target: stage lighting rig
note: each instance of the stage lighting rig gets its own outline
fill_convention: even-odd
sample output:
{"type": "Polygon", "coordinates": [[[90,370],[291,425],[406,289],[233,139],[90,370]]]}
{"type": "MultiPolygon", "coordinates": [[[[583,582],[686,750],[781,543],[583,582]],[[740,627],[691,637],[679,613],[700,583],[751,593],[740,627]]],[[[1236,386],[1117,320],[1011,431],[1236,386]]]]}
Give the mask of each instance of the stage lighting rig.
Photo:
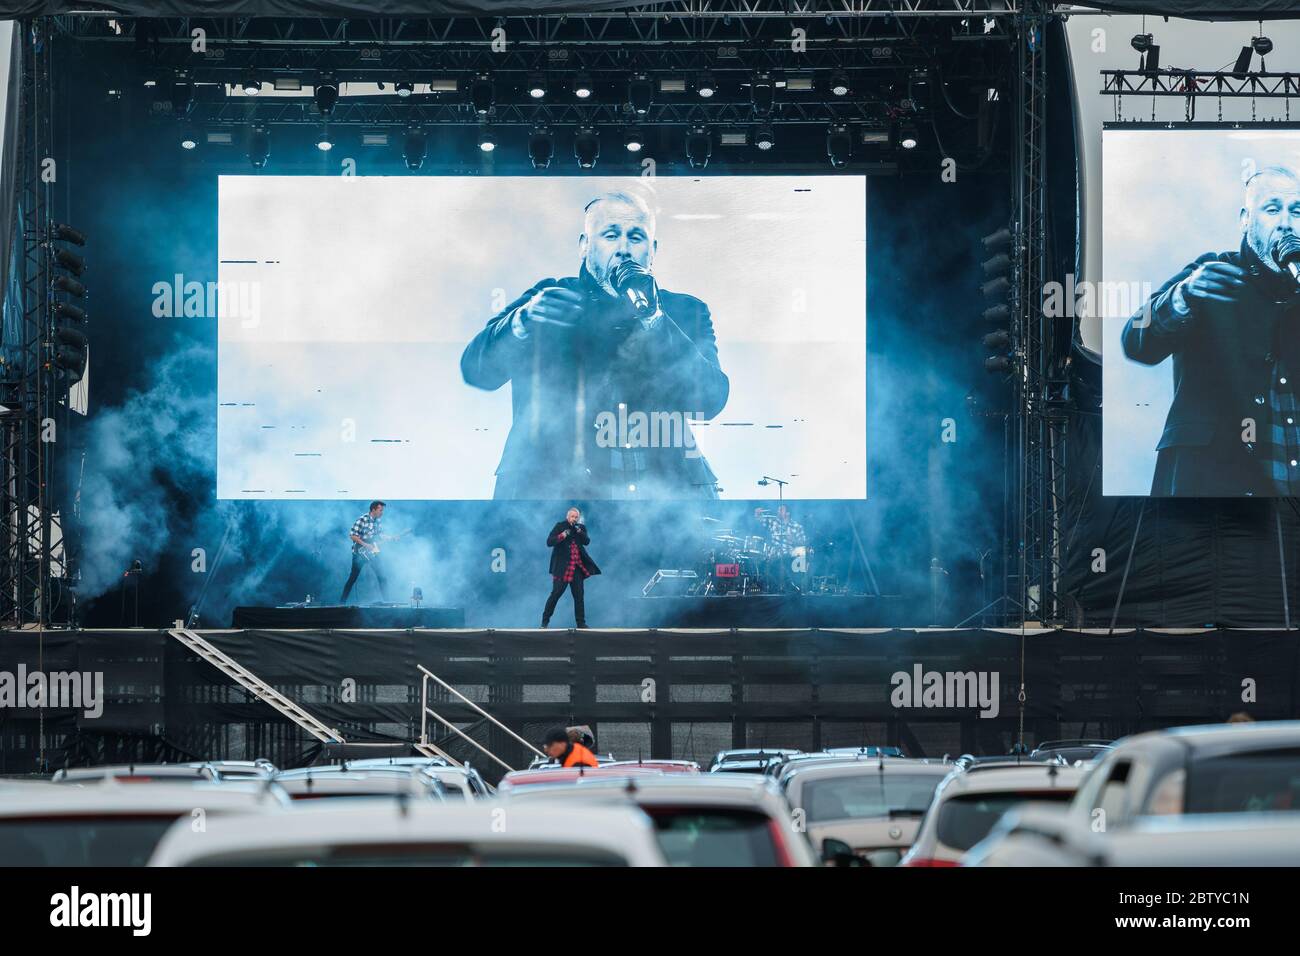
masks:
{"type": "Polygon", "coordinates": [[[270,154],[270,137],[268,127],[256,125],[250,129],[248,155],[251,165],[256,169],[264,168],[270,154]]]}
{"type": "Polygon", "coordinates": [[[539,74],[533,74],[528,79],[526,86],[527,93],[531,99],[539,101],[546,97],[548,90],[545,78],[539,74]]]}
{"type": "Polygon", "coordinates": [[[1273,43],[1267,36],[1257,36],[1252,38],[1250,45],[1242,47],[1235,62],[1231,75],[1237,79],[1244,79],[1249,75],[1251,61],[1254,54],[1258,54],[1261,58],[1260,70],[1264,72],[1266,68],[1263,58],[1273,50],[1273,43]]]}
{"type": "Polygon", "coordinates": [[[316,107],[322,116],[329,117],[333,112],[339,96],[339,89],[336,81],[330,74],[321,74],[313,90],[313,97],[316,107]]]}
{"type": "Polygon", "coordinates": [[[1138,70],[1142,72],[1155,72],[1159,69],[1160,47],[1156,45],[1152,33],[1134,35],[1130,41],[1133,49],[1141,54],[1138,70]]]}
{"type": "Polygon", "coordinates": [[[334,144],[329,132],[328,126],[324,124],[321,128],[316,138],[316,145],[318,149],[323,152],[327,152],[331,150],[334,144]]]}
{"type": "Polygon", "coordinates": [[[774,107],[774,93],[775,87],[771,75],[766,73],[755,74],[751,82],[751,100],[755,114],[760,117],[765,118],[771,115],[774,107]]]}
{"type": "Polygon", "coordinates": [[[852,155],[852,139],[847,126],[840,124],[830,126],[827,133],[826,142],[827,155],[833,168],[841,168],[846,166],[852,155]]]}
{"type": "MultiPolygon", "coordinates": [[[[51,305],[51,315],[54,321],[53,363],[56,368],[66,374],[68,386],[74,384],[84,376],[88,361],[88,340],[84,330],[86,314],[79,306],[55,298],[51,305]]],[[[51,292],[63,293],[79,299],[85,299],[86,287],[76,278],[83,274],[86,268],[84,260],[59,242],[83,247],[86,238],[80,231],[64,224],[52,223],[49,228],[47,245],[56,267],[69,274],[57,274],[52,283],[51,292]]]]}
{"type": "Polygon", "coordinates": [[[480,151],[487,153],[491,153],[495,151],[497,144],[497,138],[490,125],[484,124],[480,126],[477,143],[480,151]]]}
{"type": "Polygon", "coordinates": [[[847,75],[842,71],[837,71],[832,77],[829,84],[829,89],[832,95],[839,97],[844,97],[852,90],[847,75]]]}
{"type": "Polygon", "coordinates": [[[594,127],[582,127],[577,130],[574,140],[574,154],[580,167],[584,169],[591,169],[595,167],[600,150],[598,133],[594,127]]]}
{"type": "Polygon", "coordinates": [[[425,133],[417,127],[411,125],[405,132],[403,140],[403,157],[408,170],[415,171],[420,169],[425,159],[427,150],[427,141],[425,133]]]}
{"type": "Polygon", "coordinates": [[[484,74],[476,77],[470,82],[470,98],[474,111],[481,116],[485,116],[492,111],[495,101],[495,85],[490,76],[484,74]]]}
{"type": "Polygon", "coordinates": [[[689,164],[691,168],[706,168],[711,157],[713,145],[711,135],[706,127],[696,126],[689,130],[686,137],[686,151],[689,164]]]}
{"type": "Polygon", "coordinates": [[[697,94],[702,98],[709,99],[715,96],[718,90],[718,86],[716,80],[711,73],[706,72],[698,77],[695,84],[697,94]]]}
{"type": "Polygon", "coordinates": [[[394,84],[394,91],[399,98],[408,98],[414,93],[414,83],[407,81],[402,81],[394,84]]]}
{"type": "Polygon", "coordinates": [[[240,84],[244,94],[248,96],[256,96],[261,92],[262,84],[254,68],[250,66],[243,73],[240,84]]]}
{"type": "Polygon", "coordinates": [[[594,85],[590,76],[580,73],[574,78],[572,86],[575,97],[582,100],[590,99],[594,92],[594,85]]]}
{"type": "Polygon", "coordinates": [[[628,89],[628,101],[633,112],[640,116],[644,116],[648,113],[653,101],[654,85],[647,75],[642,73],[635,75],[629,80],[628,89]]]}
{"type": "Polygon", "coordinates": [[[905,150],[912,150],[916,148],[919,142],[919,134],[916,124],[910,121],[903,121],[896,125],[896,146],[905,150]]]}
{"type": "Polygon", "coordinates": [[[774,131],[771,124],[764,124],[757,127],[753,136],[753,145],[761,151],[769,151],[774,147],[775,143],[774,131]]]}
{"type": "Polygon", "coordinates": [[[554,155],[554,138],[552,132],[546,127],[537,127],[531,132],[528,142],[528,152],[530,161],[535,169],[545,169],[549,167],[554,155]]]}
{"type": "MultiPolygon", "coordinates": [[[[1013,242],[1013,234],[1009,228],[1002,228],[982,238],[981,243],[985,254],[991,254],[981,264],[986,281],[981,286],[981,293],[991,303],[982,314],[986,321],[997,323],[1009,322],[1012,314],[1010,300],[1012,290],[1011,281],[1014,265],[1011,257],[1013,242]]],[[[1007,353],[1011,344],[1010,333],[1005,329],[998,329],[984,336],[982,341],[986,350],[1001,350],[1003,354],[988,356],[985,361],[985,371],[1003,373],[1013,371],[1014,363],[1007,353]]]]}
{"type": "Polygon", "coordinates": [[[181,147],[186,150],[194,150],[198,144],[198,135],[197,131],[192,124],[187,124],[183,127],[180,142],[181,147]]]}
{"type": "Polygon", "coordinates": [[[645,137],[642,131],[634,128],[625,133],[624,142],[626,150],[631,153],[639,153],[644,149],[645,143],[645,137]]]}

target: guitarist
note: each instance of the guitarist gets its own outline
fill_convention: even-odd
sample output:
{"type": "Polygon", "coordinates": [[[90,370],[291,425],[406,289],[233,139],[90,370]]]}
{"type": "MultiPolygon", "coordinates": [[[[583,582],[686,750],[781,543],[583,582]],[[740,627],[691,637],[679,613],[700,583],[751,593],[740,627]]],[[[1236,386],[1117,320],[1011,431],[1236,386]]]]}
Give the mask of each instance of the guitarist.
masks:
{"type": "Polygon", "coordinates": [[[369,565],[373,570],[378,583],[381,600],[386,602],[386,580],[379,555],[380,524],[385,508],[385,502],[376,500],[371,502],[367,513],[362,515],[356,520],[351,528],[349,536],[352,542],[351,571],[343,590],[339,604],[346,605],[350,593],[357,580],[363,566],[369,565]]]}

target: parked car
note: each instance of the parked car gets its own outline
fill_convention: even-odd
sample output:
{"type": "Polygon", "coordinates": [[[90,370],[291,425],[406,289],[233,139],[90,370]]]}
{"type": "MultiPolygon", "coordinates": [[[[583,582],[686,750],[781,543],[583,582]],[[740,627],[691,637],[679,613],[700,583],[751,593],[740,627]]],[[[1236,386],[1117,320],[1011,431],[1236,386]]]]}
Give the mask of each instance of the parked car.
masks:
{"type": "Polygon", "coordinates": [[[883,746],[863,745],[856,747],[842,747],[826,748],[826,752],[833,755],[843,755],[869,757],[888,757],[901,758],[905,756],[900,747],[894,746],[883,746]]]}
{"type": "Polygon", "coordinates": [[[940,783],[921,823],[913,845],[900,861],[901,866],[929,867],[957,865],[963,854],[985,838],[1001,816],[1010,809],[1031,800],[1064,804],[1073,798],[1086,772],[1082,769],[1047,763],[1026,762],[1020,765],[995,765],[965,770],[955,769],[940,783]]]}
{"type": "Polygon", "coordinates": [[[206,763],[196,765],[180,764],[141,764],[110,765],[59,769],[50,779],[55,783],[77,783],[100,782],[110,778],[121,783],[192,782],[220,782],[222,778],[219,772],[213,765],[206,763]]]}
{"type": "Polygon", "coordinates": [[[602,769],[616,769],[622,767],[632,767],[656,770],[666,774],[695,774],[701,772],[699,764],[694,761],[686,760],[673,760],[665,759],[647,760],[637,759],[639,760],[616,761],[612,763],[602,765],[602,769]]]}
{"type": "Polygon", "coordinates": [[[623,781],[632,776],[662,776],[662,771],[647,767],[632,767],[628,766],[612,767],[601,766],[597,768],[577,768],[545,767],[526,770],[512,771],[506,774],[498,784],[497,793],[501,794],[527,787],[575,782],[581,779],[612,779],[623,781]]]}
{"type": "Polygon", "coordinates": [[[205,779],[197,782],[161,782],[145,787],[123,785],[110,778],[86,783],[63,784],[26,782],[0,790],[0,866],[116,867],[144,865],[165,832],[176,822],[185,829],[206,830],[223,814],[238,813],[243,819],[252,814],[287,813],[290,801],[282,789],[272,783],[240,781],[217,784],[205,779]]]}
{"type": "Polygon", "coordinates": [[[800,753],[798,749],[778,748],[745,748],[733,750],[722,750],[714,756],[709,768],[710,773],[724,772],[741,773],[763,773],[768,765],[785,757],[800,753]]]}
{"type": "Polygon", "coordinates": [[[951,770],[951,766],[880,758],[816,762],[796,767],[783,779],[783,790],[793,813],[800,815],[810,844],[826,861],[846,865],[862,861],[874,866],[895,866],[916,837],[920,822],[938,786],[951,770]]]}
{"type": "Polygon", "coordinates": [[[1070,840],[1062,840],[1054,824],[1057,817],[1049,817],[1046,829],[1035,826],[1032,812],[1025,808],[1008,814],[995,830],[962,859],[963,866],[1106,867],[1294,867],[1300,855],[1300,812],[1224,813],[1141,817],[1126,828],[1113,833],[1090,832],[1070,840]],[[1011,833],[1019,837],[1013,841],[1006,838],[1011,833]]]}
{"type": "Polygon", "coordinates": [[[205,834],[196,834],[181,823],[171,829],[162,840],[148,865],[159,866],[664,866],[649,818],[634,807],[598,807],[510,806],[502,818],[503,807],[494,801],[443,805],[360,800],[343,802],[324,801],[284,814],[271,823],[256,816],[223,817],[211,822],[205,834]]]}
{"type": "Polygon", "coordinates": [[[325,799],[385,797],[395,799],[430,800],[443,801],[446,797],[446,791],[440,780],[422,772],[417,768],[381,768],[359,769],[338,765],[323,766],[281,771],[276,775],[275,782],[282,786],[294,801],[325,799]]]}
{"type": "Polygon", "coordinates": [[[1029,825],[1002,829],[992,837],[1008,843],[999,859],[1014,860],[1017,849],[1023,848],[1027,858],[1037,856],[1042,841],[1075,846],[1080,853],[1095,851],[1097,844],[1151,817],[1208,814],[1290,812],[1300,810],[1300,720],[1184,727],[1143,733],[1120,740],[1095,766],[1069,806],[1054,812],[1038,807],[1029,825]]]}
{"type": "Polygon", "coordinates": [[[452,799],[461,798],[468,802],[488,796],[492,793],[492,789],[469,763],[457,766],[440,757],[422,757],[367,758],[346,763],[347,767],[352,770],[380,769],[415,770],[437,778],[452,799]]]}
{"type": "Polygon", "coordinates": [[[712,774],[672,774],[664,775],[592,778],[515,790],[503,789],[504,806],[588,803],[634,804],[653,819],[659,843],[670,866],[811,866],[816,858],[808,842],[800,835],[777,788],[765,778],[752,775],[712,774]]]}
{"type": "Polygon", "coordinates": [[[216,771],[220,779],[225,780],[240,779],[269,780],[279,771],[269,760],[259,759],[252,761],[224,760],[193,762],[185,766],[198,769],[209,767],[216,771]]]}
{"type": "Polygon", "coordinates": [[[1113,749],[1113,741],[1083,738],[1067,740],[1046,741],[1037,745],[1030,755],[1031,759],[1046,755],[1059,756],[1071,764],[1078,762],[1089,763],[1100,758],[1113,749]]]}

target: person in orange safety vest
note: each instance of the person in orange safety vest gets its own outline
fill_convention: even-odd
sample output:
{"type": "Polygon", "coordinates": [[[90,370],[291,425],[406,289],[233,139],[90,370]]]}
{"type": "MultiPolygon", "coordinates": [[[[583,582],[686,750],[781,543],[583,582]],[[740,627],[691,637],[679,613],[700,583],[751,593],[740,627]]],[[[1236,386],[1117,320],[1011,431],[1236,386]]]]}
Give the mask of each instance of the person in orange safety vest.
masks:
{"type": "Polygon", "coordinates": [[[582,766],[594,768],[598,766],[598,762],[593,752],[585,746],[572,740],[566,728],[556,727],[547,732],[542,750],[550,757],[558,762],[564,768],[582,766]]]}

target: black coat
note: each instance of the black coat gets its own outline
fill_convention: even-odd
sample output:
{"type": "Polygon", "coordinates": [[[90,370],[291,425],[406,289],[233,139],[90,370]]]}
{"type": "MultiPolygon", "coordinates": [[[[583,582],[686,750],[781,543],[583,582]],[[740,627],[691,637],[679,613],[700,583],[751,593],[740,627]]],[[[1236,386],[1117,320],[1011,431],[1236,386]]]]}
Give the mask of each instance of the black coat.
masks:
{"type": "Polygon", "coordinates": [[[729,394],[729,380],[721,369],[709,310],[702,300],[660,289],[659,297],[664,316],[651,330],[644,329],[625,300],[611,298],[582,267],[577,277],[541,280],[495,316],[464,350],[461,360],[462,378],[471,386],[493,391],[510,382],[513,420],[496,473],[495,499],[627,498],[717,498],[716,478],[696,447],[686,417],[711,419],[722,411],[729,394]],[[512,334],[513,313],[546,286],[578,290],[587,300],[573,327],[532,324],[525,340],[512,334]],[[610,431],[600,432],[598,418],[618,418],[622,406],[622,415],[668,413],[677,438],[667,445],[653,440],[629,449],[622,439],[631,432],[620,426],[611,444],[610,431]]]}
{"type": "Polygon", "coordinates": [[[570,557],[570,539],[577,539],[580,560],[588,575],[593,576],[602,573],[585,549],[590,540],[586,527],[581,523],[571,527],[567,520],[556,523],[547,538],[547,546],[551,548],[550,573],[553,577],[562,577],[568,568],[570,557]],[[560,538],[561,532],[572,529],[573,534],[560,538]]]}
{"type": "MultiPolygon", "coordinates": [[[[1244,244],[1238,252],[1206,253],[1174,276],[1149,300],[1150,319],[1144,328],[1144,310],[1127,319],[1122,336],[1123,351],[1130,359],[1153,366],[1172,356],[1174,396],[1160,441],[1151,495],[1214,496],[1273,495],[1269,465],[1257,442],[1244,442],[1245,420],[1254,420],[1256,438],[1268,437],[1273,418],[1268,396],[1275,361],[1279,356],[1294,373],[1300,373],[1300,289],[1290,276],[1273,272],[1244,244]],[[1236,303],[1199,302],[1185,319],[1172,310],[1172,289],[1202,263],[1214,260],[1228,262],[1248,270],[1245,289],[1236,303]]],[[[1107,396],[1113,414],[1124,396],[1107,396]]]]}

